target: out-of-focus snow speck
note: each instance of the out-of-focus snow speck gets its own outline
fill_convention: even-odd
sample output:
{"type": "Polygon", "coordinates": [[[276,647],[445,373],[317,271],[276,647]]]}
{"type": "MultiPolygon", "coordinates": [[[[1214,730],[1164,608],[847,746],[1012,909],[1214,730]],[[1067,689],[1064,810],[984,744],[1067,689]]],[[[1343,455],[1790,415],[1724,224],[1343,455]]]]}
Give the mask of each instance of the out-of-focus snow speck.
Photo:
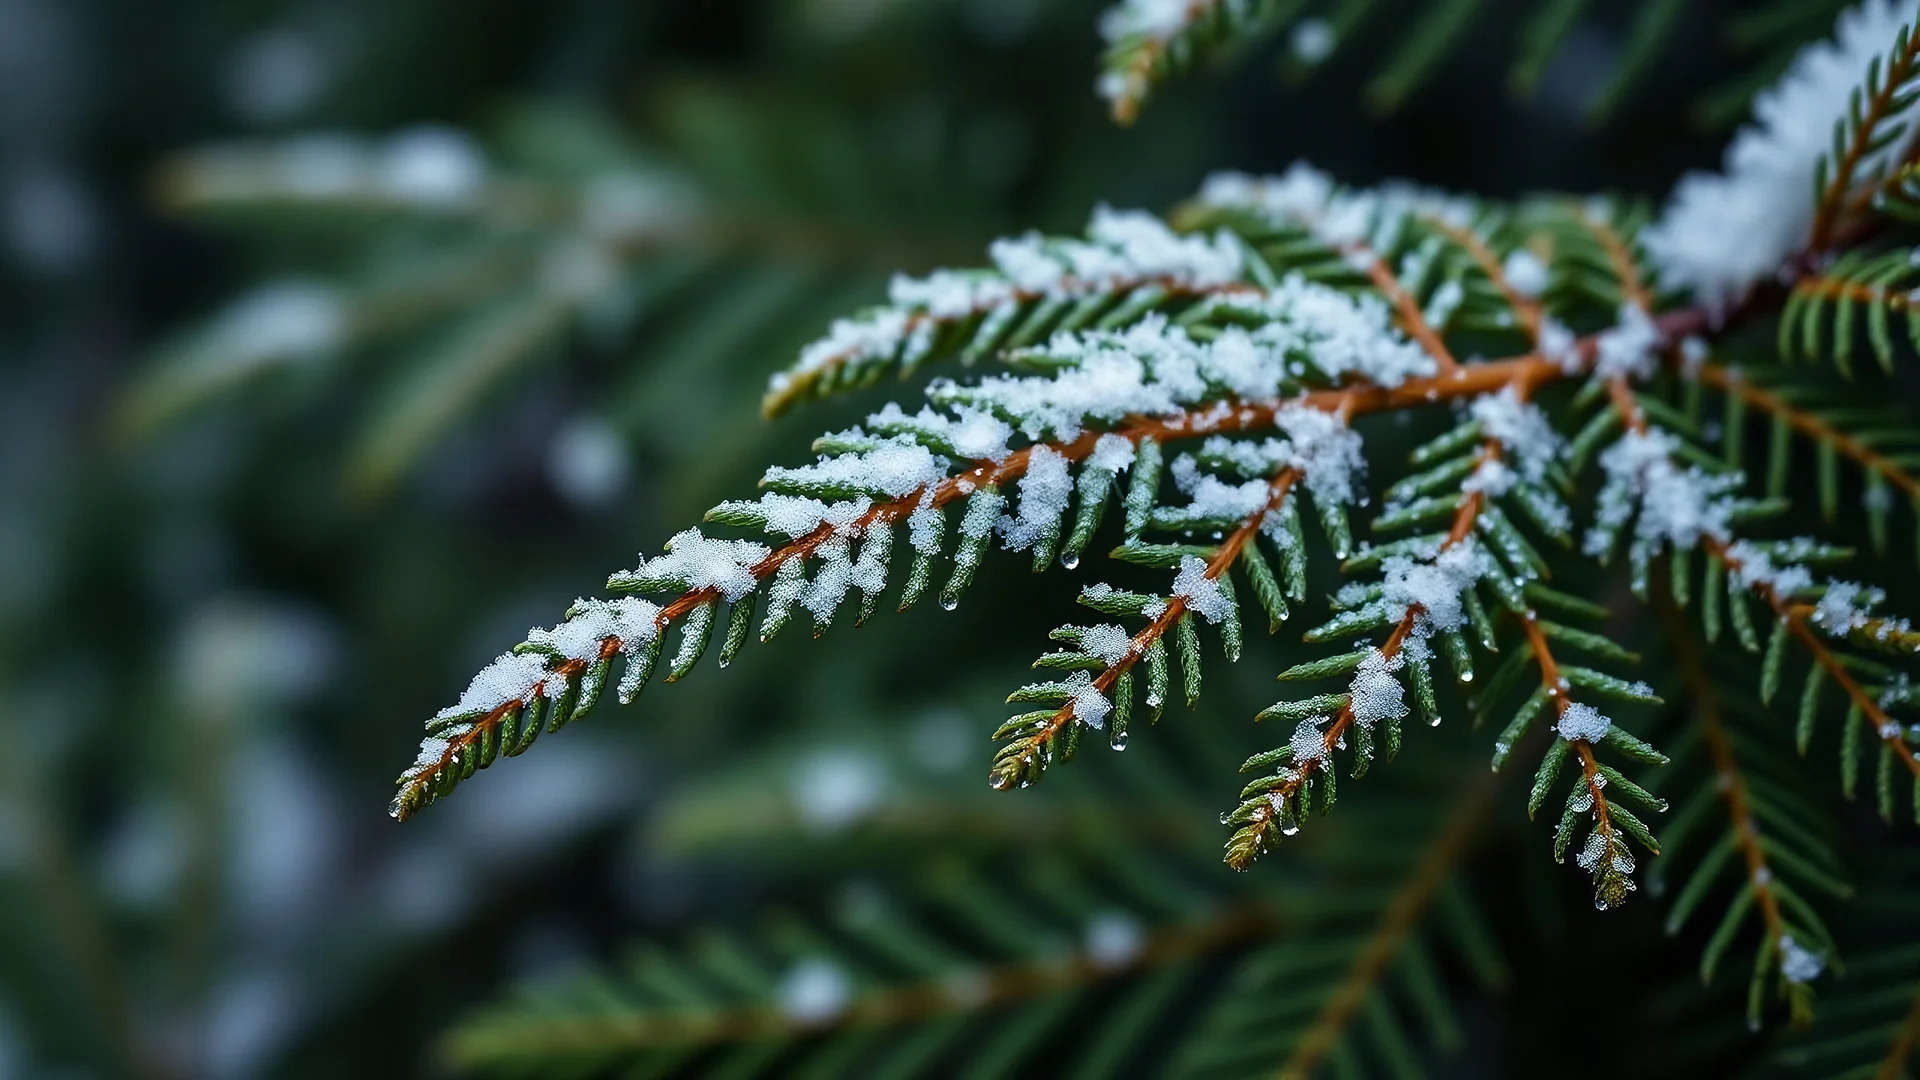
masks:
{"type": "Polygon", "coordinates": [[[630,477],[630,458],[626,442],[617,430],[599,417],[581,415],[569,420],[558,429],[549,445],[546,461],[548,479],[555,491],[569,502],[583,509],[596,509],[606,506],[623,492],[630,477]]]}
{"type": "Polygon", "coordinates": [[[436,126],[423,126],[399,132],[388,140],[379,166],[383,187],[395,197],[419,203],[457,205],[477,197],[487,177],[487,166],[483,154],[470,136],[456,129],[436,126]]]}
{"type": "Polygon", "coordinates": [[[884,763],[870,751],[852,747],[824,748],[803,759],[796,768],[790,782],[790,796],[802,821],[812,827],[830,830],[845,827],[871,811],[882,802],[886,792],[887,778],[884,763]]]}
{"type": "Polygon", "coordinates": [[[334,901],[335,867],[345,839],[340,824],[348,819],[310,750],[282,736],[269,734],[249,740],[233,755],[228,781],[232,806],[245,808],[231,817],[232,842],[228,854],[229,889],[238,923],[260,941],[296,936],[312,927],[334,901]]]}
{"type": "Polygon", "coordinates": [[[1085,950],[1090,961],[1098,967],[1109,968],[1124,966],[1137,959],[1144,945],[1144,936],[1139,922],[1131,916],[1121,912],[1103,912],[1092,917],[1087,924],[1085,943],[1085,950]]]}
{"type": "Polygon", "coordinates": [[[167,799],[145,798],[130,806],[106,836],[98,857],[100,882],[107,897],[118,907],[146,911],[159,906],[172,895],[180,880],[189,841],[188,824],[179,804],[167,799]]]}
{"type": "Polygon", "coordinates": [[[27,269],[45,275],[59,275],[77,270],[88,261],[96,246],[98,223],[94,202],[77,177],[60,165],[45,164],[16,170],[4,182],[4,202],[0,207],[7,247],[15,259],[27,269]]]}
{"type": "Polygon", "coordinates": [[[345,305],[335,289],[319,282],[290,279],[268,283],[238,297],[216,316],[209,326],[205,343],[206,363],[225,371],[238,372],[314,359],[344,343],[350,323],[345,305]]]}
{"type": "MultiPolygon", "coordinates": [[[[915,760],[930,771],[950,774],[965,765],[974,746],[973,730],[962,711],[949,707],[939,707],[927,712],[914,723],[910,736],[909,751],[915,760]]],[[[979,745],[986,745],[983,739],[979,745]]]]}
{"type": "Polygon", "coordinates": [[[315,35],[294,27],[278,27],[258,33],[242,42],[232,56],[224,82],[230,108],[243,119],[257,123],[270,123],[290,119],[307,109],[326,88],[331,73],[325,49],[315,35]]]}
{"type": "Polygon", "coordinates": [[[1338,44],[1337,36],[1331,27],[1323,20],[1315,18],[1301,20],[1296,24],[1290,36],[1289,47],[1294,58],[1305,64],[1318,64],[1329,56],[1338,44]]]}
{"type": "Polygon", "coordinates": [[[283,601],[263,598],[229,597],[208,602],[191,615],[180,637],[175,666],[176,682],[184,699],[193,707],[222,712],[295,703],[319,689],[334,665],[335,645],[332,629],[315,613],[283,601]]]}
{"type": "Polygon", "coordinates": [[[214,989],[205,1024],[205,1075],[214,1080],[252,1076],[295,1035],[300,1017],[308,1011],[297,988],[283,969],[263,969],[239,973],[214,989]]]}
{"type": "Polygon", "coordinates": [[[791,1020],[804,1024],[824,1022],[838,1016],[851,1001],[853,990],[851,983],[843,969],[829,960],[821,958],[809,958],[800,961],[787,972],[778,985],[777,995],[780,1008],[791,1020]]]}

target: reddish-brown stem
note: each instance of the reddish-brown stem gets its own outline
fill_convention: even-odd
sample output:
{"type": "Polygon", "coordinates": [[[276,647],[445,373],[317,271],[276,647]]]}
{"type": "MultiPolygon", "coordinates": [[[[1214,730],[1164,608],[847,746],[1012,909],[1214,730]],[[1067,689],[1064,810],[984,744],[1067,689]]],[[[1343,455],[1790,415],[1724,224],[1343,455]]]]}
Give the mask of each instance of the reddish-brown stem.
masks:
{"type": "MultiPolygon", "coordinates": [[[[1267,805],[1256,811],[1248,826],[1262,835],[1276,818],[1278,808],[1295,795],[1314,774],[1332,767],[1334,750],[1341,744],[1348,729],[1354,722],[1353,708],[1351,702],[1340,708],[1321,736],[1321,754],[1310,761],[1302,763],[1294,775],[1269,793],[1267,805]]],[[[1470,535],[1484,502],[1484,493],[1473,492],[1461,501],[1442,550],[1459,543],[1470,535]]],[[[1399,656],[1423,611],[1419,605],[1411,605],[1380,647],[1381,656],[1389,663],[1399,656]]],[[[1248,851],[1258,850],[1256,845],[1248,851]]]]}
{"type": "Polygon", "coordinates": [[[896,1026],[963,1012],[979,1012],[1076,987],[1153,970],[1273,934],[1282,924],[1269,906],[1250,904],[1229,907],[1193,924],[1172,926],[1144,935],[1137,952],[1117,961],[1081,954],[1010,963],[981,972],[976,980],[931,979],[858,995],[829,1019],[809,1024],[775,1006],[756,1006],[695,1010],[578,1015],[455,1032],[446,1050],[457,1062],[479,1064],[505,1048],[516,1054],[568,1055],[591,1052],[602,1053],[715,1042],[754,1042],[793,1038],[821,1030],[896,1026]]]}
{"type": "Polygon", "coordinates": [[[1860,117],[1840,158],[1835,164],[1821,195],[1810,231],[1808,249],[1816,253],[1828,250],[1830,238],[1853,186],[1854,178],[1866,156],[1870,153],[1881,121],[1887,117],[1913,73],[1916,60],[1920,60],[1920,33],[1908,37],[1900,53],[1890,58],[1881,73],[1881,85],[1860,108],[1860,117]]]}
{"type": "MultiPolygon", "coordinates": [[[[1754,583],[1752,591],[1764,601],[1825,672],[1847,695],[1859,711],[1862,720],[1884,744],[1889,747],[1913,775],[1920,778],[1920,762],[1877,701],[1861,687],[1842,663],[1828,648],[1808,621],[1808,609],[1781,595],[1770,582],[1762,581],[1754,583]],[[1895,735],[1882,734],[1889,727],[1895,728],[1895,735]]],[[[1742,562],[1731,554],[1730,545],[1718,538],[1706,535],[1701,542],[1703,549],[1723,564],[1729,574],[1736,574],[1742,567],[1742,562]]]]}
{"type": "Polygon", "coordinates": [[[1621,289],[1623,302],[1644,311],[1651,311],[1652,299],[1642,280],[1628,244],[1620,234],[1608,224],[1583,213],[1579,216],[1583,224],[1601,245],[1608,258],[1621,289]]]}
{"type": "MultiPolygon", "coordinates": [[[[1209,580],[1217,580],[1228,572],[1247,544],[1253,540],[1269,515],[1283,504],[1299,473],[1290,467],[1278,474],[1270,483],[1268,500],[1221,543],[1207,563],[1202,575],[1209,580]]],[[[1186,596],[1172,596],[1167,599],[1162,610],[1149,625],[1134,635],[1128,653],[1111,664],[1093,680],[1092,687],[1103,695],[1110,693],[1115,682],[1135,665],[1153,643],[1162,639],[1186,612],[1189,605],[1186,596]]],[[[1070,702],[1058,710],[1043,729],[1024,737],[1025,742],[1037,746],[1054,738],[1075,717],[1074,704],[1070,702]]]]}
{"type": "MultiPolygon", "coordinates": [[[[1300,476],[1294,469],[1285,469],[1267,485],[1267,502],[1240,524],[1215,551],[1202,574],[1209,580],[1218,580],[1230,570],[1242,551],[1259,533],[1269,514],[1277,511],[1300,476]]],[[[1145,654],[1147,648],[1165,636],[1187,611],[1187,597],[1171,596],[1160,614],[1133,638],[1133,647],[1092,681],[1095,690],[1104,695],[1145,654]]],[[[1073,716],[1073,706],[1069,702],[1055,715],[1046,733],[1058,732],[1073,716]]]]}
{"type": "Polygon", "coordinates": [[[1537,342],[1539,336],[1542,314],[1539,302],[1518,292],[1512,285],[1506,274],[1504,265],[1479,237],[1471,230],[1458,227],[1436,216],[1423,216],[1421,220],[1431,228],[1445,236],[1468,254],[1501,293],[1516,314],[1529,337],[1537,342]]]}
{"type": "Polygon", "coordinates": [[[1733,843],[1746,864],[1748,881],[1761,914],[1769,944],[1775,948],[1786,931],[1770,867],[1753,817],[1745,778],[1718,706],[1717,696],[1702,668],[1691,638],[1679,633],[1676,637],[1682,678],[1691,691],[1703,741],[1712,760],[1722,800],[1726,805],[1733,843]]]}
{"type": "Polygon", "coordinates": [[[1888,1052],[1875,1073],[1876,1080],[1899,1080],[1908,1075],[1908,1069],[1916,1044],[1920,1042],[1920,994],[1916,994],[1915,1000],[1897,1031],[1888,1052]]]}
{"type": "Polygon", "coordinates": [[[1816,276],[1801,280],[1792,291],[1799,294],[1829,299],[1844,299],[1854,303],[1881,305],[1897,311],[1912,311],[1916,305],[1912,293],[1822,276],[1816,276]]]}
{"type": "Polygon", "coordinates": [[[1768,415],[1779,417],[1806,438],[1832,445],[1838,453],[1879,476],[1911,498],[1920,498],[1920,482],[1896,462],[1815,416],[1798,409],[1778,395],[1753,385],[1738,374],[1719,365],[1705,364],[1698,369],[1696,376],[1699,381],[1768,415]]]}
{"type": "MultiPolygon", "coordinates": [[[[1139,418],[1118,426],[1113,432],[1138,444],[1141,440],[1171,441],[1269,428],[1281,408],[1302,407],[1339,412],[1345,417],[1424,406],[1494,392],[1512,384],[1524,395],[1536,387],[1566,377],[1570,372],[1558,364],[1532,354],[1464,366],[1451,374],[1408,380],[1392,388],[1369,383],[1305,393],[1290,399],[1257,402],[1221,401],[1170,417],[1139,418]]],[[[1024,474],[1033,449],[1019,449],[998,462],[984,462],[925,489],[873,505],[855,524],[856,530],[905,520],[928,496],[932,505],[944,506],[986,485],[1005,483],[1024,474]]],[[[437,761],[408,778],[395,801],[396,815],[404,821],[445,772],[530,698],[502,702],[451,739],[437,761]]],[[[836,533],[832,525],[823,526],[777,549],[749,569],[756,581],[764,581],[791,559],[807,557],[836,533]]],[[[658,633],[694,608],[723,598],[717,587],[692,588],[662,608],[655,621],[658,633]]],[[[1688,307],[1658,316],[1655,327],[1669,339],[1704,330],[1710,322],[1706,310],[1688,307]]],[[[1090,456],[1101,433],[1089,432],[1070,442],[1046,445],[1072,462],[1090,456]]],[[[552,667],[550,674],[569,679],[586,669],[588,661],[571,658],[552,667]]],[[[1576,343],[1575,354],[1583,360],[1591,360],[1597,339],[1591,335],[1576,343]]],[[[602,642],[599,658],[606,659],[621,651],[622,640],[610,636],[602,642]]],[[[530,693],[542,693],[544,681],[530,693]]]]}
{"type": "MultiPolygon", "coordinates": [[[[1150,79],[1152,69],[1166,51],[1167,42],[1157,39],[1149,39],[1140,44],[1129,66],[1128,85],[1143,85],[1150,79]]],[[[1130,94],[1123,94],[1112,102],[1112,114],[1115,122],[1128,126],[1137,119],[1140,102],[1138,98],[1130,94]]],[[[1206,10],[1215,6],[1221,0],[1186,0],[1183,25],[1192,25],[1206,10]]]]}
{"type": "Polygon", "coordinates": [[[1372,282],[1393,304],[1401,327],[1434,359],[1438,372],[1444,376],[1456,374],[1462,367],[1448,349],[1439,335],[1428,322],[1418,303],[1381,259],[1363,246],[1354,250],[1367,259],[1367,272],[1372,282]]]}
{"type": "MultiPolygon", "coordinates": [[[[1541,685],[1546,688],[1554,705],[1556,717],[1564,715],[1573,703],[1550,647],[1537,619],[1530,613],[1522,619],[1523,629],[1533,653],[1540,675],[1541,685]]],[[[1611,814],[1597,760],[1588,741],[1584,739],[1574,739],[1569,744],[1581,761],[1584,782],[1592,798],[1596,832],[1610,839],[1612,832],[1611,814]]]]}

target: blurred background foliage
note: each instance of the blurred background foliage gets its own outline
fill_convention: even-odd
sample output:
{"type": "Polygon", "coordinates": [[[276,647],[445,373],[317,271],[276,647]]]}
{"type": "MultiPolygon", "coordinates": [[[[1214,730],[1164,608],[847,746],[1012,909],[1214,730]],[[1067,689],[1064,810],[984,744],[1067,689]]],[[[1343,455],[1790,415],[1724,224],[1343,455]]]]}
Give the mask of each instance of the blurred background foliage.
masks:
{"type": "MultiPolygon", "coordinates": [[[[916,610],[823,648],[790,635],[730,671],[607,712],[402,828],[382,812],[419,727],[490,655],[778,461],[805,459],[810,436],[872,403],[824,403],[817,418],[759,419],[763,381],[835,317],[881,297],[888,274],[975,261],[995,234],[1077,229],[1094,203],[1166,208],[1215,167],[1273,171],[1302,156],[1359,183],[1394,175],[1496,195],[1551,188],[1659,195],[1683,168],[1712,162],[1744,79],[1828,24],[1835,4],[1664,4],[1658,45],[1623,89],[1614,77],[1651,15],[1607,4],[1572,13],[1559,46],[1513,94],[1516,37],[1542,4],[1487,2],[1388,116],[1366,94],[1421,5],[1381,3],[1308,81],[1284,36],[1250,59],[1164,88],[1131,129],[1115,128],[1095,95],[1097,3],[1014,0],[770,0],[709,3],[471,0],[0,0],[0,726],[0,1076],[387,1076],[420,1068],[795,1070],[881,1076],[880,1062],[933,1072],[1268,1071],[1285,1053],[1233,1034],[1263,1019],[1205,1007],[1274,984],[1333,987],[1379,927],[1433,835],[1453,844],[1392,941],[1430,933],[1433,953],[1359,1010],[1362,1032],[1335,1054],[1459,1075],[1512,1075],[1565,1040],[1573,1004],[1529,992],[1584,964],[1596,993],[1626,995],[1647,972],[1686,972],[1699,950],[1666,946],[1653,904],[1592,921],[1578,876],[1557,872],[1510,812],[1448,834],[1457,801],[1424,795],[1445,759],[1377,772],[1336,822],[1245,878],[1217,866],[1216,805],[1285,646],[1218,676],[1209,703],[1016,797],[986,790],[987,737],[1037,642],[996,614],[1017,602],[1065,617],[1071,598],[1000,565],[956,614],[916,610]],[[894,959],[893,980],[979,978],[859,1047],[755,1029],[745,1047],[638,1052],[629,1040],[541,1027],[540,1008],[630,1015],[660,994],[697,1028],[770,979],[801,999],[823,928],[894,959]],[[1327,912],[1315,883],[1379,879],[1380,908],[1327,912]],[[1486,857],[1518,842],[1519,880],[1486,857]],[[1208,1047],[1250,1046],[1248,1061],[1210,1059],[1208,1047]]],[[[1754,1045],[1688,1019],[1727,984],[1615,1014],[1635,1068],[1648,1075],[1752,1058],[1754,1045]]]]}

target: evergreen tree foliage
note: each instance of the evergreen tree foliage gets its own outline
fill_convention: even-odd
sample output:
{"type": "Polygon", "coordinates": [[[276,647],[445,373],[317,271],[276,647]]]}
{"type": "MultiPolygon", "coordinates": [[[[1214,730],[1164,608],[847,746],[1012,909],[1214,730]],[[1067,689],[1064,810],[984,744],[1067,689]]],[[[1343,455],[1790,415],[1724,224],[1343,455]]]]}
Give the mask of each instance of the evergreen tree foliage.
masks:
{"type": "MultiPolygon", "coordinates": [[[[1737,940],[1753,948],[1746,1020],[1760,1028],[1779,999],[1796,1027],[1814,1019],[1813,984],[1841,953],[1817,904],[1854,896],[1816,824],[1823,816],[1779,734],[1736,735],[1730,716],[1771,713],[1790,671],[1800,687],[1792,750],[1837,736],[1840,798],[1859,798],[1864,765],[1881,819],[1920,818],[1916,729],[1897,719],[1919,637],[1876,584],[1834,577],[1856,551],[1797,531],[1794,441],[1811,440],[1818,518],[1838,520],[1843,460],[1866,476],[1859,517],[1883,551],[1895,485],[1912,494],[1903,436],[1857,404],[1856,337],[1892,373],[1912,251],[1902,246],[1917,48],[1905,10],[1869,3],[1795,61],[1717,175],[1690,177],[1665,211],[1601,198],[1470,199],[1403,185],[1348,189],[1305,164],[1269,179],[1221,173],[1168,218],[1100,209],[1082,236],[1027,234],[994,242],[989,267],[894,279],[887,304],[839,321],[770,384],[766,412],[949,365],[997,364],[992,374],[931,377],[922,404],[891,404],[815,441],[815,463],[766,470],[758,499],[724,502],[608,586],[492,663],[434,720],[391,808],[401,820],[587,713],[609,692],[629,702],[660,668],[669,683],[692,673],[717,636],[720,666],[799,620],[818,638],[843,617],[864,625],[888,593],[903,611],[932,595],[953,611],[996,548],[1027,554],[1033,571],[1080,572],[1082,616],[1057,627],[995,737],[990,787],[1024,790],[1100,737],[1117,751],[1174,705],[1198,706],[1208,651],[1241,661],[1251,623],[1276,634],[1331,570],[1342,584],[1300,637],[1335,648],[1280,671],[1281,699],[1256,715],[1270,733],[1224,823],[1226,864],[1243,870],[1336,806],[1339,780],[1429,755],[1419,728],[1488,723],[1494,773],[1515,759],[1533,773],[1524,809],[1551,822],[1554,861],[1574,855],[1603,911],[1627,902],[1673,798],[1667,857],[1695,864],[1677,875],[1667,927],[1714,921],[1698,967],[1709,984],[1737,940]],[[1652,649],[1677,651],[1690,769],[1631,728],[1666,699],[1632,671],[1652,649]],[[1631,650],[1605,631],[1610,602],[1660,603],[1669,640],[1631,650]],[[1404,414],[1439,431],[1401,459],[1370,451],[1381,415],[1404,414]],[[1729,631],[1757,674],[1757,703],[1721,699],[1738,674],[1704,653],[1729,631]],[[1807,378],[1793,360],[1831,361],[1841,381],[1807,378]],[[1750,379],[1764,344],[1778,338],[1778,360],[1750,379]],[[1773,434],[1764,456],[1746,434],[1763,423],[1773,434]],[[1826,109],[1833,137],[1808,140],[1826,109]]],[[[1032,869],[947,867],[901,910],[778,920],[764,938],[725,937],[643,957],[627,981],[577,983],[477,1017],[450,1042],[455,1060],[506,1070],[680,1064],[697,1049],[716,1067],[917,1072],[982,1014],[1028,998],[969,1067],[1011,1067],[1072,1011],[1071,990],[1124,976],[1129,988],[1104,1010],[1143,1023],[1166,1008],[1183,965],[1256,929],[1230,900],[1210,899],[1214,922],[1144,931],[1139,897],[1102,892],[1069,854],[1020,853],[1032,869]],[[1105,908],[1075,950],[1070,929],[1027,927],[1035,909],[1076,916],[1105,908]],[[948,941],[954,919],[987,940],[948,941]]],[[[1491,782],[1457,775],[1411,819],[1439,823],[1428,846],[1409,850],[1342,979],[1313,978],[1338,954],[1302,956],[1288,931],[1270,953],[1237,941],[1220,1003],[1189,1020],[1197,1042],[1161,1067],[1200,1073],[1366,1067],[1345,1025],[1364,1021],[1370,1060],[1402,1073],[1418,1067],[1394,1006],[1375,991],[1390,961],[1435,1046],[1458,1040],[1436,965],[1417,930],[1490,801],[1491,782]]],[[[1108,13],[1109,93],[1124,118],[1167,63],[1199,45],[1276,21],[1272,6],[1133,3],[1108,13]]],[[[1366,910],[1370,887],[1342,883],[1343,917],[1366,910]]],[[[1912,1034],[1896,1023],[1885,1066],[1898,1071],[1912,1034]]],[[[1490,979],[1499,966],[1486,948],[1458,958],[1490,979]]],[[[1180,873],[1132,863],[1118,874],[1137,882],[1180,873]]],[[[1084,1066],[1119,1066],[1123,1052],[1102,1047],[1084,1066]]]]}
{"type": "MultiPolygon", "coordinates": [[[[271,573],[358,615],[334,642],[298,610],[250,599],[144,613],[137,567],[191,562],[188,542],[85,541],[39,608],[0,591],[0,684],[17,690],[0,806],[25,855],[0,888],[23,916],[0,942],[0,1006],[21,997],[30,1057],[113,1075],[303,1076],[400,1069],[517,1077],[1728,1075],[1887,1078],[1920,1073],[1920,721],[1914,696],[1920,460],[1912,419],[1920,345],[1920,12],[1908,0],[1592,5],[1575,0],[1134,0],[1069,6],[882,2],[758,4],[742,16],[582,5],[561,69],[657,34],[642,95],[562,87],[526,101],[271,117],[164,159],[149,188],[162,214],[246,246],[247,281],[165,335],[97,411],[103,464],[48,465],[46,487],[85,485],[97,534],[167,532],[151,504],[199,498],[265,539],[271,573]],[[1306,101],[1337,102],[1340,139],[1439,131],[1490,195],[1375,177],[1412,153],[1329,172],[1306,101]],[[1474,112],[1485,72],[1597,173],[1587,190],[1521,191],[1547,153],[1474,112]],[[61,618],[163,624],[177,660],[110,664],[107,635],[73,650],[61,618]],[[1684,153],[1607,161],[1671,113],[1719,133],[1684,153]],[[1185,173],[1214,129],[1260,129],[1249,170],[1185,173]],[[1257,69],[1171,83],[1193,65],[1266,48],[1290,87],[1257,69]],[[295,741],[327,746],[340,792],[285,762],[295,741]],[[141,874],[142,831],[173,836],[180,871],[141,874]],[[727,50],[754,54],[752,78],[688,74],[727,50]],[[353,821],[350,859],[296,822],[353,821]],[[108,700],[91,726],[27,720],[76,714],[87,684],[108,700]],[[366,781],[412,753],[385,805],[366,781]],[[230,478],[197,489],[181,478],[215,457],[230,478]]],[[[466,19],[509,42],[521,17],[429,6],[326,23],[437,43],[466,19]]],[[[28,429],[36,406],[0,406],[1,428],[28,429]]]]}

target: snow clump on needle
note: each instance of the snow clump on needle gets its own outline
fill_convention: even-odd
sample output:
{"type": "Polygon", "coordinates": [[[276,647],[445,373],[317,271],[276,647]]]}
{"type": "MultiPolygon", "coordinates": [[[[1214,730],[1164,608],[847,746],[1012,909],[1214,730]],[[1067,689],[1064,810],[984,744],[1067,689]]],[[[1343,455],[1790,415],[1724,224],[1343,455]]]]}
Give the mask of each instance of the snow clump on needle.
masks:
{"type": "MultiPolygon", "coordinates": [[[[1841,13],[1832,38],[1803,47],[1781,79],[1754,99],[1753,121],[1739,131],[1725,153],[1721,172],[1691,172],[1678,183],[1660,218],[1638,237],[1667,284],[1689,288],[1700,302],[1725,308],[1739,300],[1752,285],[1774,274],[1809,238],[1815,208],[1808,194],[1809,179],[1834,140],[1834,119],[1845,114],[1871,63],[1884,53],[1913,14],[1912,4],[1892,0],[1868,0],[1841,13]]],[[[1896,140],[1863,156],[1853,176],[1878,176],[1902,144],[1896,140]]],[[[1914,113],[1911,101],[1900,114],[1886,117],[1880,130],[1892,130],[1914,113]]]]}

